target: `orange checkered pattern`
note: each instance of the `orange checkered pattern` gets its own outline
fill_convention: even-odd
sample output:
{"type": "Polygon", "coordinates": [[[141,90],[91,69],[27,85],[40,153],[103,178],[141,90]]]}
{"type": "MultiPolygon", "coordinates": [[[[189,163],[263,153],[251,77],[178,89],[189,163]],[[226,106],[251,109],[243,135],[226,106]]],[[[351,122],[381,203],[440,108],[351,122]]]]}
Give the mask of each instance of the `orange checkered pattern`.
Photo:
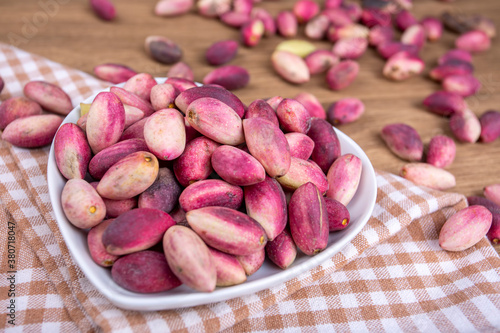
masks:
{"type": "MultiPolygon", "coordinates": [[[[297,332],[321,332],[348,331],[363,332],[400,331],[447,332],[498,331],[500,327],[500,258],[486,238],[470,249],[455,253],[443,251],[438,244],[439,230],[447,218],[468,204],[460,194],[435,191],[415,185],[395,175],[377,171],[378,197],[372,216],[362,231],[341,251],[315,268],[287,282],[254,294],[208,305],[166,311],[144,312],[122,310],[113,305],[93,287],[71,257],[55,221],[49,198],[46,175],[49,148],[27,150],[14,147],[0,140],[0,241],[4,250],[8,240],[8,225],[15,225],[16,262],[15,267],[16,289],[15,293],[16,309],[15,326],[10,323],[7,309],[10,271],[7,251],[1,251],[0,292],[0,328],[6,332],[73,331],[94,332],[166,332],[170,331],[191,332],[297,332]]],[[[40,79],[60,85],[70,96],[74,105],[107,85],[89,75],[0,43],[0,74],[7,84],[0,99],[22,95],[22,87],[30,80],[40,79]]]]}

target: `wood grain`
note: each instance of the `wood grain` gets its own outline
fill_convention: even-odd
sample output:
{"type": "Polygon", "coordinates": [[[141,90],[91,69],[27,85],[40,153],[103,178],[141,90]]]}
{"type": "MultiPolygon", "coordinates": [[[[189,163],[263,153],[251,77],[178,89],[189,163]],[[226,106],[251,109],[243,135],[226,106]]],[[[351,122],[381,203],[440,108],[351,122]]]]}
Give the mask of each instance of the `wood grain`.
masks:
{"type": "MultiPolygon", "coordinates": [[[[121,63],[129,66],[140,72],[148,72],[156,76],[164,76],[169,67],[155,62],[144,53],[143,42],[148,35],[163,35],[177,42],[184,51],[183,58],[194,70],[196,79],[200,81],[212,68],[204,61],[204,52],[214,42],[224,39],[239,39],[239,32],[214,19],[203,18],[194,12],[174,18],[164,18],[153,16],[153,10],[156,0],[115,0],[118,16],[114,22],[105,22],[95,17],[86,0],[1,0],[0,5],[0,41],[9,43],[14,33],[24,38],[17,46],[27,51],[38,54],[60,63],[91,73],[94,66],[108,62],[121,63]],[[48,16],[42,4],[53,4],[48,16]]],[[[270,63],[270,54],[277,44],[285,39],[278,36],[262,40],[258,46],[253,48],[240,47],[237,57],[230,63],[246,67],[251,75],[251,82],[247,87],[235,92],[246,104],[256,99],[278,95],[292,97],[299,92],[306,91],[315,94],[326,108],[333,102],[344,97],[357,97],[363,100],[366,106],[366,112],[358,122],[338,127],[355,140],[366,152],[376,169],[397,173],[405,162],[396,157],[386,148],[379,135],[381,128],[388,123],[402,122],[415,127],[426,144],[434,134],[444,133],[451,136],[447,119],[430,113],[421,106],[422,99],[441,87],[426,77],[427,73],[436,63],[438,57],[453,46],[456,35],[447,31],[440,42],[427,43],[422,53],[427,66],[424,75],[401,83],[389,82],[381,74],[384,62],[373,49],[368,50],[359,61],[361,68],[360,75],[352,86],[340,92],[333,92],[327,88],[323,75],[314,76],[307,84],[296,86],[283,81],[274,72],[270,63]]],[[[449,170],[456,176],[457,186],[451,190],[468,195],[481,195],[484,186],[494,183],[500,183],[500,139],[490,144],[467,144],[457,143],[457,158],[449,170]]],[[[500,110],[500,43],[495,39],[492,50],[474,56],[475,73],[484,85],[479,94],[468,99],[471,108],[478,116],[489,109],[500,110]]],[[[419,18],[429,15],[437,15],[445,10],[483,14],[494,20],[498,27],[500,18],[500,2],[491,0],[457,1],[453,3],[445,3],[434,0],[420,0],[415,2],[413,13],[419,18]]],[[[292,8],[293,1],[268,1],[257,4],[276,14],[281,10],[292,8]]],[[[316,42],[318,47],[329,48],[332,44],[325,42],[316,42]]],[[[305,38],[301,31],[299,38],[305,38]]]]}

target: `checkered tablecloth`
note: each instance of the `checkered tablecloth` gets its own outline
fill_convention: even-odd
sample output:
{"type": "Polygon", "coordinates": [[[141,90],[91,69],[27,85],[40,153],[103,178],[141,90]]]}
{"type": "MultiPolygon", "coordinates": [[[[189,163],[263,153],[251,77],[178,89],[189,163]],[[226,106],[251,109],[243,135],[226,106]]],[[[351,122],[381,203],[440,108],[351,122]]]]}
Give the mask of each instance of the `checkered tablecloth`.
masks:
{"type": "MultiPolygon", "coordinates": [[[[435,191],[415,185],[392,174],[377,172],[378,196],[372,216],[366,226],[342,251],[313,269],[285,283],[257,293],[217,303],[182,309],[151,312],[126,311],[115,307],[93,287],[71,257],[55,221],[49,198],[46,176],[49,148],[27,150],[14,147],[0,140],[0,237],[2,246],[0,284],[0,328],[8,332],[72,332],[76,331],[135,332],[202,332],[255,332],[330,332],[339,331],[370,332],[393,331],[451,332],[498,331],[500,327],[500,258],[486,238],[469,250],[455,253],[443,251],[438,244],[438,232],[447,218],[467,205],[465,197],[459,194],[435,191]],[[10,324],[7,308],[11,298],[7,296],[10,288],[7,244],[8,240],[8,226],[15,224],[16,261],[15,266],[15,296],[16,308],[15,325],[10,324]]],[[[0,99],[22,95],[22,87],[30,80],[41,79],[58,84],[71,96],[74,105],[107,85],[89,75],[0,43],[0,74],[7,84],[0,99]]]]}

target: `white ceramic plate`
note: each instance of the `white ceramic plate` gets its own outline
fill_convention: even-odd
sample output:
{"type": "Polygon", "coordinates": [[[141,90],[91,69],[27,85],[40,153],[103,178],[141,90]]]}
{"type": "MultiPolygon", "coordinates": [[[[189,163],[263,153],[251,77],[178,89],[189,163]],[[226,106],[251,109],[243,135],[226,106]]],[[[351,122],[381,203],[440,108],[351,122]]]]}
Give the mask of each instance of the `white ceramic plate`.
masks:
{"type": "MultiPolygon", "coordinates": [[[[375,204],[377,189],[374,170],[368,158],[361,148],[351,139],[339,130],[335,129],[341,144],[341,154],[352,153],[361,159],[363,168],[360,183],[358,190],[348,207],[351,217],[349,226],[342,231],[330,233],[328,246],[325,250],[313,257],[299,254],[294,263],[286,270],[282,270],[267,260],[257,272],[248,278],[246,282],[237,286],[218,288],[212,293],[203,293],[195,291],[183,285],[167,292],[152,294],[141,294],[128,291],[122,288],[112,280],[109,268],[104,268],[94,263],[88,250],[86,238],[86,232],[73,226],[65,217],[61,205],[60,196],[66,180],[58,171],[55,161],[53,142],[50,151],[47,173],[49,192],[56,220],[68,248],[75,261],[93,285],[114,304],[121,308],[133,310],[148,311],[187,307],[211,303],[251,294],[264,289],[272,287],[289,280],[319,265],[324,261],[329,259],[338,252],[357,235],[367,222],[375,204]]],[[[63,123],[71,122],[76,124],[80,113],[79,105],[67,116],[63,123]]],[[[91,103],[97,94],[87,99],[83,103],[91,103]]],[[[163,82],[165,78],[158,78],[158,82],[163,82]]]]}

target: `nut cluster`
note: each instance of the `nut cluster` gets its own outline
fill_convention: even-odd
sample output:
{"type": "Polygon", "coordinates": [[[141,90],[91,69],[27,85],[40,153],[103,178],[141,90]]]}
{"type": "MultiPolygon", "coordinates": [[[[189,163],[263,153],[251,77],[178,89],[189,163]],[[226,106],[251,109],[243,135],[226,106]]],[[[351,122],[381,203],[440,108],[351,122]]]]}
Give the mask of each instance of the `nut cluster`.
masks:
{"type": "MultiPolygon", "coordinates": [[[[347,206],[356,193],[361,179],[362,163],[356,155],[341,153],[340,142],[321,105],[307,93],[300,94],[294,99],[276,96],[268,100],[257,99],[247,107],[232,92],[220,86],[209,84],[199,87],[187,79],[171,78],[159,84],[149,74],[139,73],[128,79],[122,88],[114,86],[107,92],[100,92],[89,105],[82,105],[81,117],[77,123],[64,123],[54,138],[54,150],[57,167],[67,181],[60,196],[65,217],[76,227],[88,230],[88,245],[91,256],[98,265],[111,268],[111,274],[116,283],[129,290],[144,293],[165,291],[184,284],[198,291],[209,292],[219,287],[242,283],[262,265],[266,257],[282,269],[289,267],[299,253],[314,255],[328,247],[329,233],[345,229],[349,225],[350,215],[347,206]],[[156,265],[143,264],[152,260],[156,265]]],[[[358,108],[356,101],[340,101],[347,104],[352,103],[358,108]]]]}

